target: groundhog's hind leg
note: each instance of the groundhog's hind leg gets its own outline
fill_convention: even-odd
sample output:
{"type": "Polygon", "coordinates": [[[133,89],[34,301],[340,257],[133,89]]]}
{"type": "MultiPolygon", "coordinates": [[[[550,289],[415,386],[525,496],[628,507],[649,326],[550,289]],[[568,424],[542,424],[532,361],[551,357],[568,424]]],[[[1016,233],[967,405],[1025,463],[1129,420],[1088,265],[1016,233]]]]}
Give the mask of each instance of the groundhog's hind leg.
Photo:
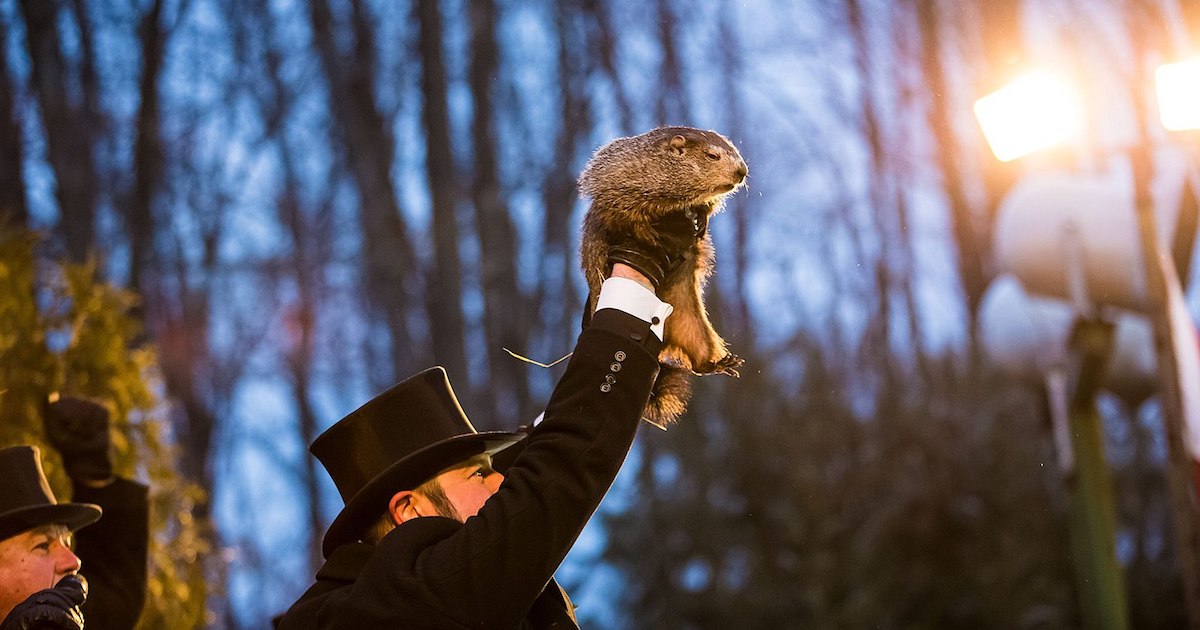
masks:
{"type": "Polygon", "coordinates": [[[684,412],[691,395],[691,389],[688,371],[663,365],[653,385],[649,401],[643,412],[643,420],[664,429],[669,425],[675,423],[684,412]]]}
{"type": "Polygon", "coordinates": [[[720,373],[735,377],[739,375],[736,369],[745,361],[730,353],[725,342],[714,329],[708,318],[700,293],[700,278],[693,281],[685,276],[684,281],[674,281],[662,291],[664,300],[675,307],[666,329],[667,354],[677,359],[681,367],[690,368],[695,374],[703,375],[720,373]]]}

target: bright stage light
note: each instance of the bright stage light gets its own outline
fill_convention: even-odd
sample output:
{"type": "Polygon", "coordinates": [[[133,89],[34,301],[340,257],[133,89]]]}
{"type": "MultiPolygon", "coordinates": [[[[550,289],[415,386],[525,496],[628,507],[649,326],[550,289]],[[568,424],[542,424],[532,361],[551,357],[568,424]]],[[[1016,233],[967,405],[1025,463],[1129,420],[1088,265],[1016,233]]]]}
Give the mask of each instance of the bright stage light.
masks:
{"type": "Polygon", "coordinates": [[[1193,129],[1200,129],[1200,59],[1187,61],[1160,66],[1156,71],[1156,81],[1160,114],[1163,126],[1168,130],[1177,131],[1193,129]]]}
{"type": "Polygon", "coordinates": [[[1032,152],[1053,146],[1078,136],[1082,122],[1080,102],[1075,90],[1067,83],[1047,72],[1038,71],[1025,75],[1006,86],[976,101],[974,109],[986,139],[997,159],[1007,162],[1032,152]]]}

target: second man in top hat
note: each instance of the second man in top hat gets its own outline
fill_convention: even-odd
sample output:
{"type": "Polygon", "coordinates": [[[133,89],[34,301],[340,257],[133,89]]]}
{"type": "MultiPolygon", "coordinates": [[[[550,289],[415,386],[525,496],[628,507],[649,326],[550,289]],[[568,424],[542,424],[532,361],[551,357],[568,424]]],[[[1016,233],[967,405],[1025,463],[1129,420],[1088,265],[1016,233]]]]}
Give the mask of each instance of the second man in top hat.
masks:
{"type": "Polygon", "coordinates": [[[43,471],[38,447],[23,445],[0,449],[0,630],[33,628],[77,630],[84,627],[109,630],[132,629],[137,623],[145,599],[147,571],[148,513],[147,486],[114,476],[110,450],[109,412],[97,402],[80,398],[55,396],[44,408],[44,427],[47,440],[59,454],[72,483],[74,503],[57,503],[43,471]]]}

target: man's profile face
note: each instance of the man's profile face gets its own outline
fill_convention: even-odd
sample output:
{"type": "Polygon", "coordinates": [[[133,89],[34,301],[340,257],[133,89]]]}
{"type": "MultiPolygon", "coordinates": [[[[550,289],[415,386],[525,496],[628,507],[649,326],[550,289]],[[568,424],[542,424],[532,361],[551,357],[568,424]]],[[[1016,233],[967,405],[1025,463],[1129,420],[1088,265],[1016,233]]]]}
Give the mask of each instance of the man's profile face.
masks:
{"type": "Polygon", "coordinates": [[[11,610],[35,592],[52,587],[64,576],[78,572],[81,565],[80,559],[70,550],[70,532],[64,526],[50,525],[36,528],[0,541],[0,620],[8,615],[11,610]]]}
{"type": "Polygon", "coordinates": [[[415,493],[413,497],[424,515],[435,513],[462,521],[477,514],[484,504],[497,490],[503,481],[505,476],[492,469],[490,455],[480,455],[462,464],[439,473],[435,478],[440,486],[454,513],[447,514],[425,496],[415,493]]]}

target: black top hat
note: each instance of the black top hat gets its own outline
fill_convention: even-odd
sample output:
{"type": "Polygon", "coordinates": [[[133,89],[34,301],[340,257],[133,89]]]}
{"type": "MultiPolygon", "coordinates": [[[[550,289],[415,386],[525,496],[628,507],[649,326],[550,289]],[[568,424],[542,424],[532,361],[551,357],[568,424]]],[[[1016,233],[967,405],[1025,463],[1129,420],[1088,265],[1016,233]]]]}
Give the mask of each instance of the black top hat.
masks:
{"type": "Polygon", "coordinates": [[[330,526],[323,540],[323,554],[327,557],[338,546],[358,539],[369,524],[383,514],[387,501],[395,492],[414,488],[448,467],[482,453],[495,453],[519,441],[525,434],[506,432],[476,432],[460,406],[443,368],[433,367],[391,387],[339,421],[315,439],[310,449],[331,476],[346,505],[330,526]]]}
{"type": "Polygon", "coordinates": [[[95,522],[100,518],[102,511],[98,505],[79,503],[57,503],[44,474],[40,461],[39,449],[34,446],[20,445],[0,449],[0,508],[0,540],[4,540],[21,533],[40,526],[53,524],[62,525],[73,531],[95,522]]]}

